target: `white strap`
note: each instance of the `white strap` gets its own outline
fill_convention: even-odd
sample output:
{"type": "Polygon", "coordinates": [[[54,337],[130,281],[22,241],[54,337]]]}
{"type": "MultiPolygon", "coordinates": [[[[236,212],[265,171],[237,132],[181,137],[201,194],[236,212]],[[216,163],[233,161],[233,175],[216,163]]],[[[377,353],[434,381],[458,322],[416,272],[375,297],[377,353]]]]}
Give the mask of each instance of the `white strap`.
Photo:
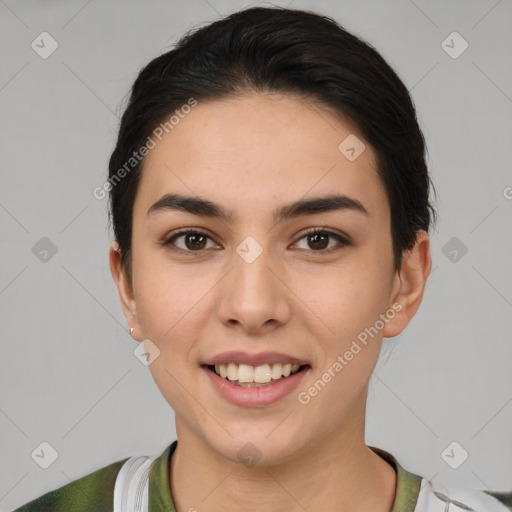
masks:
{"type": "Polygon", "coordinates": [[[494,497],[481,490],[470,489],[437,483],[433,483],[423,478],[421,481],[421,486],[416,507],[413,512],[461,512],[465,511],[482,512],[509,512],[511,510],[494,497]]]}
{"type": "Polygon", "coordinates": [[[114,490],[114,512],[148,512],[149,486],[149,475],[152,463],[158,456],[133,456],[126,460],[119,472],[116,478],[114,490]]]}

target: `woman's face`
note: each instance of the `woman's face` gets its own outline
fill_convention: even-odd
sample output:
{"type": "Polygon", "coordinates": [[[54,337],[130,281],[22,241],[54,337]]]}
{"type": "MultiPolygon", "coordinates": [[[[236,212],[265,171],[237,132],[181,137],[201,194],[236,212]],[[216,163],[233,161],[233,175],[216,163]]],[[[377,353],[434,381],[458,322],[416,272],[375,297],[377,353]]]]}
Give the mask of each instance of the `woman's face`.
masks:
{"type": "Polygon", "coordinates": [[[379,354],[382,337],[396,335],[400,307],[395,301],[400,279],[394,271],[389,207],[385,189],[377,173],[375,153],[354,128],[329,112],[293,95],[254,94],[218,101],[199,103],[147,154],[133,210],[132,265],[133,298],[128,314],[135,338],[146,341],[149,352],[160,353],[149,366],[157,385],[176,414],[178,438],[195,439],[219,455],[237,462],[245,454],[269,464],[288,459],[333,436],[362,433],[368,381],[379,354]],[[295,377],[289,376],[265,387],[238,387],[206,368],[206,363],[253,362],[258,376],[266,376],[275,363],[289,361],[308,365],[295,377]],[[191,213],[192,202],[177,210],[170,203],[150,208],[169,193],[207,201],[231,216],[218,217],[210,205],[191,213]],[[342,195],[323,208],[288,209],[293,203],[325,198],[342,195]],[[202,234],[174,236],[182,229],[197,230],[202,234]],[[273,216],[285,207],[284,216],[273,216]],[[307,232],[320,227],[316,235],[307,232]]]}

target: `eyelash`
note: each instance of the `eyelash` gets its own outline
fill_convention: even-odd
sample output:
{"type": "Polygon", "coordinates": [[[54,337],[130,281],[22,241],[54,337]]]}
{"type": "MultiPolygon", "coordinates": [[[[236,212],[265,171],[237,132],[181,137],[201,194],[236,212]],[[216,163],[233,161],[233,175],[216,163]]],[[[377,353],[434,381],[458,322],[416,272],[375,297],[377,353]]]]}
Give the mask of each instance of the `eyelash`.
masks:
{"type": "MultiPolygon", "coordinates": [[[[352,244],[347,239],[336,233],[327,229],[318,227],[310,230],[303,234],[295,243],[296,243],[310,235],[320,233],[337,239],[339,243],[339,246],[333,248],[314,251],[314,250],[306,251],[315,254],[330,253],[333,251],[345,246],[349,246],[352,244]]],[[[207,237],[211,240],[209,234],[199,229],[183,229],[173,234],[161,243],[166,246],[175,251],[188,254],[198,253],[199,254],[204,253],[206,249],[197,250],[197,251],[183,249],[176,247],[173,243],[174,240],[184,235],[192,234],[203,235],[207,237]]]]}

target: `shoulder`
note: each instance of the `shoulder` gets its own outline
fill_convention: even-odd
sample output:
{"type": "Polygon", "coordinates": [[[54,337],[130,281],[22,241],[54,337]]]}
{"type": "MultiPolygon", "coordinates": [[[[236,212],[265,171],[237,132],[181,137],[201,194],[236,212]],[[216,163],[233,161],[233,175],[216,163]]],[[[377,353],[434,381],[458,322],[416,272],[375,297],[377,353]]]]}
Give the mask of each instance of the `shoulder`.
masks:
{"type": "Polygon", "coordinates": [[[512,511],[512,491],[506,492],[489,491],[487,490],[466,488],[443,483],[433,482],[422,478],[420,490],[417,501],[417,505],[413,512],[443,512],[446,510],[454,511],[497,512],[508,512],[512,511]]]}
{"type": "Polygon", "coordinates": [[[102,468],[59,488],[49,492],[27,503],[12,512],[19,512],[112,512],[115,481],[123,463],[128,459],[123,459],[102,468]]]}
{"type": "Polygon", "coordinates": [[[512,512],[512,490],[504,492],[466,488],[439,481],[432,481],[405,469],[391,453],[377,447],[369,446],[372,450],[393,466],[397,474],[397,480],[395,500],[392,512],[459,512],[463,511],[484,512],[512,512]]]}

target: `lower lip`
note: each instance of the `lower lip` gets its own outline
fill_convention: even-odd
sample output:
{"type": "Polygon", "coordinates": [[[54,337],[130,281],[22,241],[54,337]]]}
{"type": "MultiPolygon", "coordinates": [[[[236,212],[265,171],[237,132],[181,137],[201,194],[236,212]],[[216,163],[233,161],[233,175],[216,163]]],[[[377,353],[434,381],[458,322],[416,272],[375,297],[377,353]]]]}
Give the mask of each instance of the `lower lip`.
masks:
{"type": "Polygon", "coordinates": [[[276,383],[266,386],[249,388],[233,384],[226,379],[221,377],[214,372],[205,367],[202,367],[210,379],[213,385],[226,400],[238,406],[255,407],[260,407],[270,405],[277,402],[296,389],[302,379],[310,369],[310,367],[305,368],[297,373],[288,377],[280,379],[276,383]]]}

